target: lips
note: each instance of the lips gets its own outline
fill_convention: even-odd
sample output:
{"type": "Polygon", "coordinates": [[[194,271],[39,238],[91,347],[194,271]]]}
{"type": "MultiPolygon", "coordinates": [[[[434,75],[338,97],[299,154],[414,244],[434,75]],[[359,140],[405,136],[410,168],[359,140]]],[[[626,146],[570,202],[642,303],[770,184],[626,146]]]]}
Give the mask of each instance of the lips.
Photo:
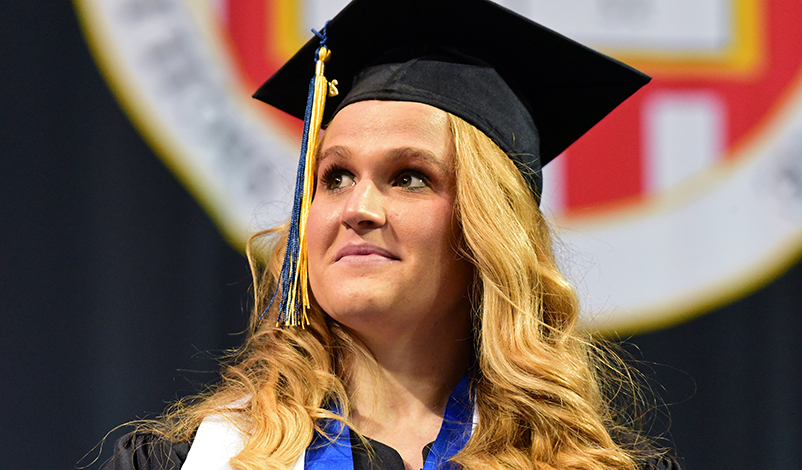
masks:
{"type": "Polygon", "coordinates": [[[364,244],[349,244],[339,250],[334,261],[339,261],[346,257],[363,257],[367,259],[370,257],[380,257],[392,260],[399,260],[398,257],[388,250],[374,245],[364,244]]]}

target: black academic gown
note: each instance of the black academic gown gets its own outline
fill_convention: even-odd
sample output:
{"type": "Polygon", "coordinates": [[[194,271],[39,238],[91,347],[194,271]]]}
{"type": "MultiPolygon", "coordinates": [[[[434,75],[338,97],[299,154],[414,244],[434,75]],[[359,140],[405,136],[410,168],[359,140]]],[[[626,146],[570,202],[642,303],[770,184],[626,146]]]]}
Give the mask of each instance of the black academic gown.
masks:
{"type": "MultiPolygon", "coordinates": [[[[158,436],[147,433],[130,433],[116,441],[113,458],[103,467],[103,470],[179,470],[185,461],[190,448],[190,442],[171,443],[158,436]]],[[[400,456],[394,449],[379,442],[368,439],[374,450],[374,460],[371,462],[366,451],[356,436],[352,432],[351,437],[352,451],[354,462],[354,470],[404,470],[404,463],[400,456]]],[[[676,460],[669,456],[662,456],[649,459],[641,465],[641,470],[681,470],[676,460]]],[[[423,449],[423,456],[425,461],[432,444],[423,449]]]]}
{"type": "MultiPolygon", "coordinates": [[[[190,447],[189,442],[171,443],[162,438],[149,433],[131,433],[117,440],[112,459],[104,466],[102,470],[179,470],[185,461],[190,447]]],[[[354,470],[404,470],[404,464],[402,458],[394,449],[379,442],[368,439],[373,448],[375,459],[371,462],[362,442],[351,432],[351,441],[354,464],[354,470]]],[[[431,447],[431,443],[422,450],[424,462],[431,447]]]]}

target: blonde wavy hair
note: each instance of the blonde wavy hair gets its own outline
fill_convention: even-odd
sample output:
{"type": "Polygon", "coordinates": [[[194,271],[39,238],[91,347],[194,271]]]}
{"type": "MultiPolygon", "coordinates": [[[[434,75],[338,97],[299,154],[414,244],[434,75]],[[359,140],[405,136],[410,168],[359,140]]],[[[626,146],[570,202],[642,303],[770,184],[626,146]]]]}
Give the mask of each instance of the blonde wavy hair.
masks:
{"type": "MultiPolygon", "coordinates": [[[[553,256],[550,230],[519,170],[497,145],[475,127],[450,114],[450,124],[456,152],[457,212],[464,239],[463,254],[475,264],[477,272],[474,299],[475,350],[478,364],[473,383],[479,420],[466,447],[452,459],[465,469],[576,469],[635,470],[640,456],[633,439],[626,445],[613,439],[621,428],[610,398],[631,382],[622,364],[608,354],[602,354],[577,328],[579,309],[576,293],[560,272],[553,256]]],[[[237,470],[284,469],[293,463],[311,441],[320,418],[338,418],[324,408],[325,403],[336,399],[346,411],[350,407],[346,390],[350,360],[367,352],[316,305],[310,313],[311,326],[304,328],[275,328],[276,304],[260,319],[275,292],[288,227],[284,226],[255,235],[247,247],[254,278],[254,304],[249,333],[244,345],[224,363],[221,383],[202,395],[175,403],[160,420],[144,426],[174,441],[189,440],[204,417],[221,413],[246,434],[245,447],[230,463],[237,470]]]]}

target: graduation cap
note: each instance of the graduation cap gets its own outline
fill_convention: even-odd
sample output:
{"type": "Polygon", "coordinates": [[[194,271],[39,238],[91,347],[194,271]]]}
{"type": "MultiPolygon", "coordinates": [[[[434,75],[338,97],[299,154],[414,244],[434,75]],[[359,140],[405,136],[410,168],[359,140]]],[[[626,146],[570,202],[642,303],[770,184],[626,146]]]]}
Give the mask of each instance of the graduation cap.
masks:
{"type": "Polygon", "coordinates": [[[344,105],[365,100],[413,101],[431,105],[462,118],[485,133],[515,162],[538,200],[541,189],[541,168],[651,79],[636,70],[487,0],[353,0],[259,89],[253,96],[305,121],[303,143],[287,252],[280,282],[282,299],[279,324],[304,324],[307,305],[305,255],[305,214],[311,201],[316,143],[321,123],[328,122],[344,105]]]}

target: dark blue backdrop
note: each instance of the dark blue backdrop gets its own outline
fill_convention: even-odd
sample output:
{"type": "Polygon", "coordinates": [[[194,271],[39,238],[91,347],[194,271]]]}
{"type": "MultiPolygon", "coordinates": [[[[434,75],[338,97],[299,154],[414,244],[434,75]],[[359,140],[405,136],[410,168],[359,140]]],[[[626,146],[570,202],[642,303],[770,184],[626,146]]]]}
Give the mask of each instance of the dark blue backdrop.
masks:
{"type": "MultiPolygon", "coordinates": [[[[214,378],[215,363],[206,352],[237,346],[247,319],[249,278],[246,261],[224,242],[206,216],[151,152],[125,118],[100,77],[82,39],[70,3],[5,0],[0,5],[0,140],[3,154],[0,163],[0,281],[1,347],[0,469],[72,468],[114,425],[162,410],[165,403],[214,378]]],[[[668,406],[674,443],[689,469],[802,469],[802,406],[799,399],[802,377],[802,267],[797,265],[771,285],[744,300],[668,330],[637,336],[631,339],[668,406]]]]}

